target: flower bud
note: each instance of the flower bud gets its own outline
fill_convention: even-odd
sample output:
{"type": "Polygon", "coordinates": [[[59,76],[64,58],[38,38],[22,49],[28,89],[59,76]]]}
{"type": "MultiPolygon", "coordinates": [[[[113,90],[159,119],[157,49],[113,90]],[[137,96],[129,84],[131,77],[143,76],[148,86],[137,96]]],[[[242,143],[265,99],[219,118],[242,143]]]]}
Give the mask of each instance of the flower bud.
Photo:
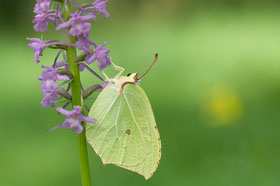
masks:
{"type": "Polygon", "coordinates": [[[83,99],[85,99],[90,96],[93,92],[97,91],[97,90],[102,88],[102,86],[98,84],[96,84],[92,86],[87,89],[86,90],[83,94],[83,99]]]}
{"type": "Polygon", "coordinates": [[[65,98],[65,99],[72,100],[72,96],[64,89],[61,87],[57,87],[56,90],[57,93],[61,96],[65,98]]]}
{"type": "Polygon", "coordinates": [[[62,75],[67,75],[70,79],[70,80],[74,78],[74,75],[68,70],[64,68],[65,69],[57,69],[56,72],[57,74],[62,75]]]}

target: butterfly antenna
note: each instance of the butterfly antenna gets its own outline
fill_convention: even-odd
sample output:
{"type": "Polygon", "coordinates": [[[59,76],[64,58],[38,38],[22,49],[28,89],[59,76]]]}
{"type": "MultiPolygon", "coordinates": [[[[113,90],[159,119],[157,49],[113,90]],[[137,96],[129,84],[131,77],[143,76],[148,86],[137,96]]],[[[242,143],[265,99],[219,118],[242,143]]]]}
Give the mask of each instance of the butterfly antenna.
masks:
{"type": "Polygon", "coordinates": [[[138,76],[138,80],[139,80],[148,73],[151,68],[157,60],[158,58],[158,53],[156,53],[155,56],[155,58],[153,62],[143,75],[142,74],[139,78],[138,76]]]}

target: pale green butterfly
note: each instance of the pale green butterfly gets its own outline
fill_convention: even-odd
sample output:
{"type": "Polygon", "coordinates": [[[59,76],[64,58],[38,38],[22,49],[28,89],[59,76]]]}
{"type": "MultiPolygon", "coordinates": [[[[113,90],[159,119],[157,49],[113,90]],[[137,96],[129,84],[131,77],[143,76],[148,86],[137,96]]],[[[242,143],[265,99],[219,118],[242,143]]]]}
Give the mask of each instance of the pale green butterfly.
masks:
{"type": "Polygon", "coordinates": [[[147,179],[151,177],[157,168],[161,157],[161,145],[160,136],[157,128],[156,123],[150,103],[143,89],[136,83],[146,74],[157,59],[158,55],[156,54],[154,61],[147,71],[142,76],[138,76],[136,72],[127,76],[121,76],[124,70],[123,68],[117,66],[112,63],[112,66],[121,72],[112,79],[110,79],[103,73],[109,84],[101,92],[91,108],[89,113],[89,117],[95,118],[98,122],[94,124],[87,123],[86,133],[87,139],[89,143],[102,160],[103,164],[113,164],[138,173],[142,175],[147,179]]]}

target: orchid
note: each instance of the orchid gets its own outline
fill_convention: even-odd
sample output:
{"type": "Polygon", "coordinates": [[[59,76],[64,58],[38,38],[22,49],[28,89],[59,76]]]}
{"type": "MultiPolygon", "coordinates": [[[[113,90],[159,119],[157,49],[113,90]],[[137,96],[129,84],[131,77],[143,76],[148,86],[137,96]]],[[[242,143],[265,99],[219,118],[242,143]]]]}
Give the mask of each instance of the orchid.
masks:
{"type": "MultiPolygon", "coordinates": [[[[106,19],[110,16],[105,7],[109,1],[102,1],[98,0],[94,2],[87,3],[86,5],[80,5],[73,0],[37,0],[33,11],[35,14],[33,21],[35,31],[44,33],[49,28],[51,24],[54,24],[55,30],[60,32],[65,38],[63,42],[56,39],[50,39],[44,40],[45,34],[41,36],[43,38],[26,38],[31,42],[27,45],[34,53],[33,61],[39,64],[41,57],[46,48],[53,50],[58,50],[57,54],[54,59],[53,63],[48,65],[42,65],[43,70],[41,76],[37,78],[41,81],[40,88],[43,94],[41,103],[42,107],[57,107],[56,110],[61,114],[68,117],[62,123],[49,131],[60,127],[67,128],[78,133],[81,158],[81,165],[87,157],[86,148],[85,132],[84,128],[85,126],[84,122],[96,124],[97,120],[86,116],[88,108],[86,104],[87,98],[91,96],[94,92],[99,91],[104,87],[100,84],[95,84],[84,89],[82,83],[80,73],[87,70],[100,80],[105,81],[90,67],[96,64],[88,65],[92,63],[96,60],[98,61],[97,65],[101,71],[111,64],[109,56],[110,49],[103,48],[108,42],[97,46],[94,41],[90,39],[90,32],[92,28],[92,24],[96,21],[97,14],[104,14],[106,19]],[[74,5],[77,10],[71,11],[70,5],[74,5]],[[71,104],[72,109],[67,108],[71,104]],[[59,105],[64,102],[64,105],[59,105]]],[[[86,185],[90,185],[89,173],[88,170],[82,172],[82,179],[87,181],[86,185]]],[[[87,163],[82,167],[88,167],[87,163]]]]}
{"type": "MultiPolygon", "coordinates": [[[[54,23],[57,30],[63,30],[63,34],[67,36],[67,42],[63,42],[53,39],[45,40],[37,38],[26,38],[32,42],[27,45],[34,53],[33,61],[39,63],[44,51],[46,48],[55,49],[59,49],[52,66],[46,66],[42,65],[43,70],[42,74],[38,79],[42,82],[40,88],[43,93],[43,98],[40,104],[44,107],[55,107],[57,101],[64,97],[67,101],[63,108],[65,108],[72,101],[73,106],[77,106],[69,91],[73,89],[71,81],[76,78],[77,74],[72,69],[77,67],[79,72],[83,72],[85,69],[87,70],[99,79],[103,81],[103,79],[93,70],[86,64],[90,64],[97,60],[97,65],[101,71],[112,63],[109,57],[110,49],[104,48],[104,46],[108,43],[106,42],[98,46],[90,39],[89,35],[92,25],[91,20],[96,21],[96,12],[104,15],[106,19],[110,16],[106,9],[107,1],[97,0],[92,3],[88,3],[85,7],[80,5],[73,0],[37,0],[34,9],[35,16],[33,21],[34,25],[34,30],[38,32],[44,32],[48,29],[50,22],[54,23]],[[75,53],[77,49],[82,51],[81,55],[77,57],[77,59],[72,58],[73,54],[71,47],[75,48],[75,53]],[[73,4],[77,9],[77,11],[71,13],[67,3],[73,4]],[[56,3],[57,9],[51,9],[52,3],[56,3]],[[60,86],[64,84],[68,84],[66,90],[60,86]],[[58,60],[63,53],[63,60],[59,61],[58,60]],[[59,86],[58,81],[65,82],[60,85],[59,86]]],[[[92,89],[87,97],[95,91],[99,91],[100,89],[92,89]]],[[[83,94],[84,90],[80,80],[79,79],[81,91],[83,94]]],[[[81,131],[81,127],[75,128],[79,132],[81,131]]],[[[69,128],[73,129],[72,125],[69,124],[69,128]]],[[[81,112],[80,114],[85,114],[81,112]]]]}
{"type": "MultiPolygon", "coordinates": [[[[88,36],[93,25],[88,21],[92,20],[96,21],[96,12],[104,15],[106,19],[110,16],[106,8],[108,1],[97,0],[92,3],[88,3],[86,7],[84,7],[72,0],[55,1],[49,0],[37,0],[33,12],[36,14],[33,21],[34,25],[34,30],[38,32],[45,32],[48,28],[50,22],[59,23],[56,27],[56,30],[60,30],[64,29],[63,33],[67,35],[67,43],[56,40],[44,40],[37,38],[26,38],[32,42],[27,45],[34,53],[33,61],[39,63],[40,61],[39,57],[43,56],[43,52],[47,47],[53,49],[60,49],[56,57],[52,66],[41,66],[45,69],[42,74],[38,79],[43,83],[40,86],[44,96],[41,102],[43,107],[54,107],[59,99],[59,95],[68,100],[66,104],[62,107],[69,105],[69,99],[72,100],[72,96],[68,93],[72,85],[70,80],[75,77],[75,73],[72,68],[76,65],[81,73],[86,69],[98,78],[103,81],[103,79],[85,63],[90,64],[97,60],[98,61],[97,65],[101,71],[112,63],[109,56],[110,49],[104,48],[104,46],[108,43],[106,42],[98,46],[88,36]],[[84,52],[77,59],[73,59],[72,57],[73,51],[70,52],[70,47],[73,47],[84,52]],[[70,13],[67,2],[76,6],[78,10],[72,13],[70,13]],[[69,85],[66,91],[58,85],[57,81],[62,81],[69,85]],[[56,9],[50,9],[53,2],[56,2],[57,8],[56,9]],[[62,53],[64,57],[63,60],[57,63],[59,57],[62,53]]],[[[78,133],[82,131],[78,124],[74,126],[68,122],[70,130],[71,129],[75,128],[78,133]]],[[[82,113],[79,114],[80,121],[85,121],[81,118],[82,113]]],[[[81,83],[80,88],[84,91],[81,83]]],[[[73,105],[77,104],[72,101],[73,105]]],[[[77,107],[75,112],[78,112],[77,107]]],[[[66,126],[67,121],[64,125],[66,126]]]]}
{"type": "Polygon", "coordinates": [[[107,10],[106,11],[106,6],[108,2],[108,0],[106,1],[100,0],[96,0],[93,4],[93,6],[91,10],[94,12],[95,11],[100,12],[98,13],[104,14],[106,20],[109,16],[110,16],[107,10]]]}
{"type": "Polygon", "coordinates": [[[42,65],[43,66],[41,67],[46,69],[39,78],[39,80],[44,81],[50,80],[57,81],[55,80],[64,81],[70,80],[68,76],[64,75],[61,75],[57,74],[55,68],[51,67],[49,67],[42,65]]]}
{"type": "Polygon", "coordinates": [[[33,42],[29,44],[28,43],[28,47],[32,50],[34,51],[35,55],[34,60],[33,58],[34,62],[35,62],[39,63],[40,61],[39,60],[39,56],[43,56],[43,54],[42,54],[44,49],[47,47],[47,44],[40,39],[36,38],[26,38],[31,41],[33,42]]]}
{"type": "Polygon", "coordinates": [[[51,2],[51,0],[36,0],[37,3],[36,4],[34,8],[34,13],[40,14],[41,13],[47,12],[49,9],[51,2]]]}
{"type": "Polygon", "coordinates": [[[76,43],[78,49],[83,50],[88,53],[90,52],[89,50],[91,45],[92,45],[96,46],[94,42],[92,40],[91,41],[89,37],[85,35],[85,36],[80,37],[76,43]]]}
{"type": "Polygon", "coordinates": [[[81,123],[82,122],[96,123],[97,121],[98,120],[88,117],[87,117],[82,114],[81,113],[82,108],[79,106],[74,106],[74,110],[70,111],[63,109],[62,107],[58,107],[57,110],[60,113],[68,117],[67,118],[67,119],[61,123],[61,124],[54,128],[55,129],[62,126],[63,128],[67,128],[68,127],[73,131],[77,130],[76,131],[78,135],[79,134],[83,131],[83,127],[81,123]]]}
{"type": "Polygon", "coordinates": [[[55,107],[55,103],[58,99],[58,95],[55,90],[52,90],[52,92],[48,92],[45,94],[44,95],[44,96],[41,102],[42,107],[55,107]]]}
{"type": "Polygon", "coordinates": [[[43,107],[53,107],[55,106],[54,102],[57,101],[58,97],[58,95],[56,91],[57,85],[58,85],[56,81],[58,80],[61,81],[66,81],[71,79],[69,77],[65,75],[61,75],[57,74],[55,69],[52,67],[47,67],[43,66],[41,67],[47,69],[41,73],[43,74],[38,78],[42,83],[40,87],[43,93],[44,97],[41,103],[43,107]]]}
{"type": "Polygon", "coordinates": [[[71,17],[68,21],[61,24],[57,26],[56,30],[61,30],[59,29],[67,28],[71,26],[71,28],[69,32],[72,36],[81,36],[79,35],[85,34],[89,32],[91,28],[91,24],[89,23],[84,22],[92,19],[95,20],[96,16],[97,15],[92,14],[84,15],[86,16],[81,16],[77,13],[73,13],[72,15],[71,13],[71,17]]]}
{"type": "Polygon", "coordinates": [[[39,13],[41,14],[37,14],[34,18],[33,23],[36,23],[36,25],[34,25],[34,30],[38,32],[45,32],[47,30],[48,26],[48,20],[49,22],[48,15],[45,13],[39,13]]]}
{"type": "Polygon", "coordinates": [[[106,42],[104,43],[99,46],[97,46],[95,51],[91,58],[90,58],[86,61],[89,65],[90,64],[96,60],[98,61],[98,66],[101,71],[105,68],[111,64],[111,61],[109,57],[108,56],[108,55],[110,51],[110,49],[102,48],[108,43],[106,42]]]}

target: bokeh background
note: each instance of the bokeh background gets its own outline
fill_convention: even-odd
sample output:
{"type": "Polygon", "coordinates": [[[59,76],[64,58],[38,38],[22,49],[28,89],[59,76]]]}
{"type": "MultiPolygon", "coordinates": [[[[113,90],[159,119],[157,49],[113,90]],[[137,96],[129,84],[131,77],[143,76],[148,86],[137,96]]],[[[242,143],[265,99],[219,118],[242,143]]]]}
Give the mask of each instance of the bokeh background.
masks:
{"type": "MultiPolygon", "coordinates": [[[[177,186],[280,186],[280,32],[280,2],[276,0],[127,0],[115,1],[110,0],[107,8],[112,16],[105,22],[102,15],[94,25],[91,38],[99,44],[107,40],[114,62],[126,69],[126,73],[133,72],[143,73],[152,62],[155,52],[159,52],[159,60],[141,83],[152,104],[162,141],[162,157],[158,169],[152,178],[147,181],[135,173],[110,165],[104,166],[93,150],[89,146],[90,163],[93,185],[129,185],[140,186],[144,185],[177,186]]],[[[40,104],[42,96],[37,78],[41,73],[41,64],[49,65],[53,62],[55,51],[46,49],[39,65],[33,62],[33,52],[26,46],[27,42],[26,37],[41,37],[41,34],[32,30],[33,8],[36,0],[24,1],[19,0],[7,1],[0,0],[0,57],[1,61],[0,72],[1,79],[0,98],[0,186],[7,186],[67,186],[81,186],[76,134],[69,130],[58,129],[51,133],[45,131],[60,123],[65,117],[58,116],[54,108],[42,108],[40,104]]],[[[83,73],[82,78],[86,86],[100,82],[89,73],[83,73]]],[[[44,39],[58,37],[58,32],[50,31],[43,35],[44,39]]],[[[107,69],[107,74],[114,75],[115,71],[107,69]]],[[[89,100],[86,104],[91,105],[94,100],[89,100]]]]}

